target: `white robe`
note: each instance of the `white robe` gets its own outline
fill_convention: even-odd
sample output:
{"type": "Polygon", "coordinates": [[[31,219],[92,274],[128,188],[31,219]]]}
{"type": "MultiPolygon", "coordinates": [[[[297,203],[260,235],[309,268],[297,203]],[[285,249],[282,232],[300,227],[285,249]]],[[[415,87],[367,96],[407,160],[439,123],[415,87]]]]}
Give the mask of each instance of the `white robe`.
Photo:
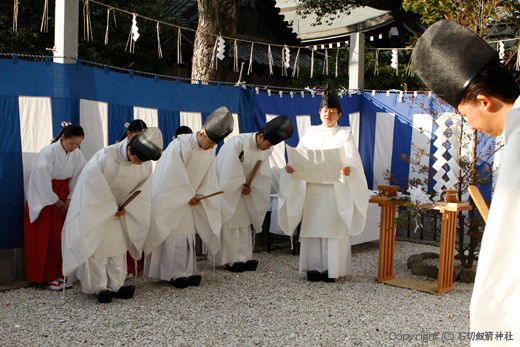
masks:
{"type": "Polygon", "coordinates": [[[504,133],[505,146],[502,152],[499,173],[482,241],[470,310],[470,331],[476,333],[482,333],[490,331],[494,334],[500,332],[504,334],[511,333],[513,341],[498,340],[494,337],[493,342],[483,341],[472,341],[472,346],[513,346],[520,340],[520,316],[518,312],[520,305],[520,273],[518,267],[520,263],[520,201],[519,193],[520,189],[520,98],[518,98],[507,116],[504,133]]]}
{"type": "MultiPolygon", "coordinates": [[[[149,234],[145,244],[144,251],[146,256],[145,273],[147,277],[155,277],[168,280],[181,270],[175,268],[174,262],[166,259],[174,259],[175,245],[171,241],[165,242],[170,235],[190,239],[186,242],[182,240],[186,247],[191,247],[195,233],[199,235],[207,248],[214,255],[220,247],[221,219],[221,196],[217,195],[203,200],[196,206],[189,205],[189,201],[197,194],[205,196],[214,193],[219,190],[215,166],[215,149],[204,150],[194,142],[191,134],[183,134],[169,144],[158,162],[153,175],[152,204],[152,214],[149,234]]],[[[192,264],[194,271],[188,270],[188,276],[196,271],[196,264],[192,264]]],[[[189,248],[190,256],[192,260],[193,250],[189,248]]]]}
{"type": "Polygon", "coordinates": [[[222,202],[222,241],[218,254],[214,258],[217,263],[221,265],[247,261],[251,258],[253,245],[251,226],[252,224],[255,232],[260,234],[270,198],[271,172],[268,159],[273,150],[261,150],[256,143],[256,133],[248,133],[234,136],[226,142],[217,155],[217,173],[220,189],[224,191],[222,202]],[[258,160],[262,162],[251,184],[251,192],[248,196],[242,194],[243,185],[247,183],[258,160]]]}
{"type": "Polygon", "coordinates": [[[308,128],[298,147],[311,150],[340,148],[344,149],[348,165],[351,169],[351,175],[344,178],[343,183],[325,184],[311,184],[304,181],[291,180],[291,175],[282,170],[280,183],[278,219],[280,227],[288,236],[292,234],[302,220],[300,234],[302,245],[300,255],[300,272],[310,270],[329,271],[329,277],[334,278],[350,274],[350,247],[349,236],[358,235],[363,231],[366,219],[368,206],[368,189],[361,160],[352,135],[348,128],[343,128],[336,125],[332,128],[326,128],[322,126],[313,126],[308,128]],[[342,249],[347,255],[341,254],[342,249]],[[316,252],[320,254],[309,254],[316,252]]]}
{"type": "Polygon", "coordinates": [[[86,161],[81,151],[77,149],[70,153],[65,152],[60,140],[43,148],[38,155],[33,168],[25,191],[27,202],[29,209],[30,222],[33,223],[38,217],[42,209],[46,206],[55,204],[59,199],[57,195],[53,192],[51,181],[55,179],[61,180],[73,178],[69,185],[70,191],[69,198],[71,197],[75,183],[79,174],[86,163],[86,161]]]}
{"type": "MultiPolygon", "coordinates": [[[[121,152],[121,146],[126,146],[127,140],[100,150],[91,158],[81,173],[73,195],[65,223],[62,238],[63,262],[63,273],[67,276],[84,264],[91,257],[99,258],[117,256],[123,256],[128,250],[134,259],[140,259],[144,243],[148,232],[150,219],[152,167],[151,162],[145,162],[141,165],[137,165],[123,159],[121,152]],[[130,204],[125,207],[126,214],[119,217],[114,217],[120,205],[136,190],[142,191],[130,204]]],[[[94,286],[88,279],[79,277],[83,285],[94,286]]]]}

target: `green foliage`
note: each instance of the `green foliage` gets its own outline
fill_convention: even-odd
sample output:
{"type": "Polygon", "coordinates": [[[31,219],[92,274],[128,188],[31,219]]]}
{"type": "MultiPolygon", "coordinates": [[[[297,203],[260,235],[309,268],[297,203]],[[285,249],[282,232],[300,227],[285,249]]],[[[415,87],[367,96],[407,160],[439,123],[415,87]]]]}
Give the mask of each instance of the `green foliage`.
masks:
{"type": "Polygon", "coordinates": [[[18,31],[13,33],[13,1],[4,1],[0,2],[0,53],[11,53],[41,55],[52,55],[52,51],[46,50],[47,47],[52,50],[54,39],[53,30],[50,29],[54,27],[54,19],[51,14],[49,21],[49,33],[41,33],[40,28],[43,11],[43,2],[35,0],[20,1],[18,12],[18,31]]]}
{"type": "Polygon", "coordinates": [[[323,23],[331,24],[333,20],[342,15],[349,15],[351,10],[355,8],[367,6],[381,10],[391,10],[395,8],[399,8],[403,0],[298,0],[298,4],[301,9],[297,12],[304,17],[310,14],[316,14],[316,21],[315,26],[323,23]]]}
{"type": "MultiPolygon", "coordinates": [[[[131,27],[132,14],[111,10],[108,39],[108,45],[104,44],[107,21],[107,7],[90,2],[93,41],[84,41],[83,14],[83,6],[80,1],[79,12],[79,43],[78,52],[79,58],[104,64],[157,73],[167,73],[168,67],[173,65],[176,58],[175,48],[166,53],[164,47],[166,42],[177,34],[177,29],[166,25],[160,25],[161,40],[163,47],[163,58],[158,57],[157,46],[156,22],[137,17],[140,36],[135,45],[135,54],[124,51],[126,46],[131,27]],[[114,22],[114,13],[117,22],[114,22]]],[[[54,2],[49,2],[49,33],[41,33],[40,28],[43,11],[43,1],[39,0],[20,0],[18,19],[18,31],[14,33],[12,29],[13,15],[13,1],[4,1],[0,3],[0,52],[52,56],[52,51],[48,50],[54,46],[54,2]]],[[[105,0],[107,5],[173,24],[177,24],[170,12],[166,11],[167,7],[171,5],[171,1],[163,0],[140,0],[131,2],[120,0],[105,0]]]]}
{"type": "MultiPolygon", "coordinates": [[[[174,37],[178,29],[165,25],[160,25],[161,42],[163,46],[163,58],[158,58],[158,52],[156,28],[156,22],[136,17],[140,36],[135,45],[135,53],[125,51],[132,23],[132,15],[115,11],[116,23],[111,12],[108,39],[108,45],[104,44],[107,16],[107,8],[91,3],[91,18],[94,41],[86,41],[82,40],[83,26],[80,24],[80,33],[79,56],[83,59],[120,67],[124,67],[136,70],[158,73],[167,73],[167,67],[174,65],[175,54],[173,49],[165,51],[164,46],[168,38],[174,37]]],[[[109,5],[169,23],[175,23],[172,15],[166,9],[172,2],[163,0],[158,1],[150,0],[133,1],[111,0],[109,5]]]]}
{"type": "Polygon", "coordinates": [[[496,36],[498,31],[502,31],[508,35],[514,34],[518,29],[520,25],[520,3],[516,0],[482,0],[478,1],[472,0],[404,0],[402,5],[404,10],[413,12],[421,16],[421,21],[429,26],[440,19],[452,19],[467,27],[478,34],[485,39],[492,35],[496,36]]]}

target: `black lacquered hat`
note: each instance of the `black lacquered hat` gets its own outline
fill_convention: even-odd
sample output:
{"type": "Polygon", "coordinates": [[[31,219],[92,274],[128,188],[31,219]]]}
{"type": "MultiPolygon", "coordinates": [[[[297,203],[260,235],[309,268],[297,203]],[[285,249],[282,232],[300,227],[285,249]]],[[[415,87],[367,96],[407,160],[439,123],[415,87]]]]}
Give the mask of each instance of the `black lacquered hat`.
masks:
{"type": "Polygon", "coordinates": [[[420,82],[456,109],[468,84],[482,72],[487,67],[499,61],[498,54],[492,47],[477,35],[465,27],[452,20],[441,20],[429,27],[417,42],[412,55],[412,70],[420,82]]]}
{"type": "Polygon", "coordinates": [[[131,148],[132,154],[136,155],[143,162],[151,160],[157,160],[161,157],[163,149],[163,140],[162,133],[160,129],[156,127],[145,128],[140,134],[136,135],[129,141],[128,146],[131,148]]]}
{"type": "Polygon", "coordinates": [[[289,118],[285,115],[281,115],[266,123],[265,127],[262,130],[265,139],[269,141],[273,146],[283,141],[292,136],[293,132],[293,126],[289,118]]]}
{"type": "Polygon", "coordinates": [[[323,108],[337,108],[340,113],[342,108],[341,106],[337,91],[333,82],[331,79],[329,79],[326,87],[323,93],[322,100],[320,105],[320,109],[323,108]]]}
{"type": "Polygon", "coordinates": [[[221,141],[233,131],[234,126],[234,122],[233,117],[231,113],[227,107],[221,106],[210,114],[206,119],[203,127],[207,136],[214,142],[218,143],[221,141]]]}

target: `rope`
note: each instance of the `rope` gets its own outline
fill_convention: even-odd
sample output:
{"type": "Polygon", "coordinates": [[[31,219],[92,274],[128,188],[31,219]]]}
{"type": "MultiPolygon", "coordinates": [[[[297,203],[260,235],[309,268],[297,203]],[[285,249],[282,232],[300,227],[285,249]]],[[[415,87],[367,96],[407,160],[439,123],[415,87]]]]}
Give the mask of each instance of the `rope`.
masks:
{"type": "MultiPolygon", "coordinates": [[[[90,65],[114,71],[119,71],[157,78],[162,78],[170,80],[175,80],[181,82],[192,83],[194,82],[207,84],[235,86],[237,84],[233,82],[194,79],[170,75],[156,74],[148,72],[113,66],[86,60],[81,60],[76,57],[58,56],[33,55],[27,54],[0,53],[0,57],[7,57],[11,59],[17,60],[20,58],[27,58],[45,61],[52,61],[53,58],[59,58],[75,60],[83,65],[90,65]]],[[[316,89],[307,89],[265,85],[247,84],[241,84],[241,86],[260,91],[282,91],[288,94],[292,91],[298,93],[303,92],[307,94],[312,94],[324,90],[324,88],[316,89]]],[[[389,90],[359,89],[342,89],[344,90],[337,90],[343,92],[347,91],[347,94],[354,94],[363,92],[370,93],[374,91],[378,93],[385,93],[396,94],[403,93],[403,96],[409,96],[415,93],[422,94],[429,94],[429,91],[404,91],[395,89],[389,90]]]]}

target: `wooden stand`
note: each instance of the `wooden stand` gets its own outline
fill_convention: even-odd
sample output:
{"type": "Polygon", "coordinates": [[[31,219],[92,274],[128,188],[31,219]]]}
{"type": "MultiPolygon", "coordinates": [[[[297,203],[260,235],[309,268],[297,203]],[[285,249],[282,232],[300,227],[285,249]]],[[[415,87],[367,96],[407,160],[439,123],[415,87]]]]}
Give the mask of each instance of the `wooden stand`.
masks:
{"type": "MultiPolygon", "coordinates": [[[[454,290],[453,281],[454,257],[457,215],[459,211],[473,209],[467,204],[448,203],[443,205],[421,205],[417,207],[423,208],[439,210],[442,214],[441,241],[440,250],[438,279],[435,293],[442,293],[454,290]]],[[[395,201],[395,198],[379,196],[373,196],[368,202],[380,204],[381,210],[380,237],[379,254],[378,275],[375,281],[380,282],[395,279],[393,272],[395,243],[395,226],[394,221],[396,217],[396,206],[406,206],[406,203],[395,201]]]]}

